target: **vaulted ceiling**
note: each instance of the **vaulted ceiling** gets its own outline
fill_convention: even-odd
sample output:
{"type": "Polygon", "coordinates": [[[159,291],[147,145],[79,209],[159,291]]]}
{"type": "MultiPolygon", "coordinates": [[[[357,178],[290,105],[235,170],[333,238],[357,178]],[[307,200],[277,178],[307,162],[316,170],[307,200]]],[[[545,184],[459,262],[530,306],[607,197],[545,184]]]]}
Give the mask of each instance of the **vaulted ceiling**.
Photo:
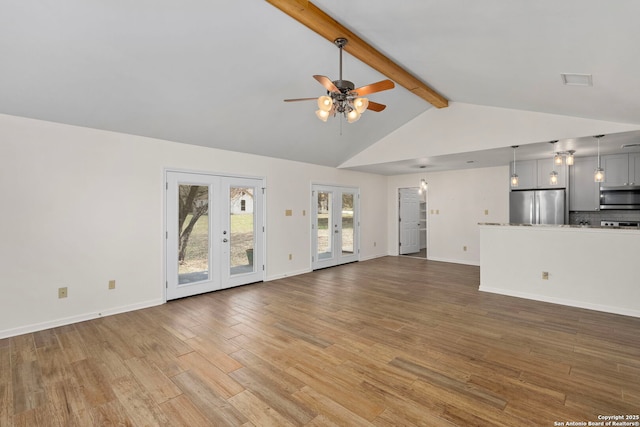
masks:
{"type": "MultiPolygon", "coordinates": [[[[284,103],[282,99],[321,96],[325,91],[312,77],[315,73],[338,79],[338,49],[330,42],[263,0],[226,1],[214,0],[148,0],[132,1],[67,0],[61,3],[41,0],[0,1],[0,113],[8,114],[331,166],[341,164],[434,107],[399,84],[395,89],[370,95],[370,99],[388,106],[382,113],[367,111],[358,122],[350,124],[333,117],[326,124],[315,118],[315,102],[284,103]]],[[[598,0],[482,1],[403,0],[399,3],[379,0],[317,0],[313,2],[364,41],[450,101],[624,123],[640,124],[640,58],[636,46],[640,36],[640,3],[634,0],[603,2],[598,0]],[[592,74],[593,87],[563,86],[560,73],[592,74]]],[[[346,53],[343,77],[359,86],[385,79],[384,75],[346,53]]]]}

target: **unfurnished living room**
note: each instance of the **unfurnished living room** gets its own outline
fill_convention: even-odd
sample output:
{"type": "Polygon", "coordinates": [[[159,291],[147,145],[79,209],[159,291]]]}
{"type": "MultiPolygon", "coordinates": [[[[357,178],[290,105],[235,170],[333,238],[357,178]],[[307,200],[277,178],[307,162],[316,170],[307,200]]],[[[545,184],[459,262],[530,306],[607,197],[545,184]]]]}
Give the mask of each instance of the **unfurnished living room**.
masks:
{"type": "Polygon", "coordinates": [[[640,96],[638,2],[559,1],[507,2],[250,0],[243,2],[57,2],[0,0],[0,367],[0,426],[507,426],[640,425],[640,96]]]}

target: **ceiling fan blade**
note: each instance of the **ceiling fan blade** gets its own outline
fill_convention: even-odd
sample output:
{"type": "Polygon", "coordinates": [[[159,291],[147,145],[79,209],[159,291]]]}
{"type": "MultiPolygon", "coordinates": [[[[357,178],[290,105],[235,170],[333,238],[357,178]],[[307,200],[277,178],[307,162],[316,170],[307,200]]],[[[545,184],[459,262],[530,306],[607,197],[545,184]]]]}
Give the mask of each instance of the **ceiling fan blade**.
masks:
{"type": "Polygon", "coordinates": [[[332,92],[340,92],[340,91],[328,77],[320,75],[314,75],[313,77],[329,91],[332,92]]]}
{"type": "Polygon", "coordinates": [[[386,105],[370,101],[369,101],[367,109],[370,110],[377,112],[383,111],[386,107],[386,105]]]}
{"type": "Polygon", "coordinates": [[[294,102],[301,101],[316,100],[319,98],[315,97],[313,98],[305,98],[289,99],[285,99],[284,102],[294,102]]]}
{"type": "Polygon", "coordinates": [[[383,80],[378,82],[354,89],[351,93],[356,92],[358,96],[364,96],[369,94],[378,92],[394,88],[395,84],[390,80],[386,79],[388,80],[383,80]]]}

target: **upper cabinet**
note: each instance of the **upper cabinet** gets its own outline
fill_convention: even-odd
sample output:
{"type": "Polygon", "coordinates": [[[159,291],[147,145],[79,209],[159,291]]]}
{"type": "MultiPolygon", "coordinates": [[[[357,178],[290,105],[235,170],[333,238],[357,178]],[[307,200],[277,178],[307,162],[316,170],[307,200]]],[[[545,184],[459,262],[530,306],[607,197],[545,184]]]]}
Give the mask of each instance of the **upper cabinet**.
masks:
{"type": "MultiPolygon", "coordinates": [[[[519,178],[519,186],[511,189],[518,190],[542,188],[566,188],[567,184],[567,166],[554,166],[551,158],[548,159],[516,161],[516,172],[519,178]],[[550,184],[550,174],[554,169],[558,174],[558,183],[555,185],[550,184]]],[[[513,174],[513,161],[510,164],[510,174],[513,174]]]]}
{"type": "Polygon", "coordinates": [[[601,157],[601,165],[605,172],[605,176],[604,185],[613,186],[640,185],[640,153],[606,155],[601,157]]]}
{"type": "Polygon", "coordinates": [[[597,166],[597,157],[575,157],[574,164],[570,169],[570,192],[569,209],[572,211],[595,211],[599,210],[599,183],[594,182],[594,172],[597,166]]]}

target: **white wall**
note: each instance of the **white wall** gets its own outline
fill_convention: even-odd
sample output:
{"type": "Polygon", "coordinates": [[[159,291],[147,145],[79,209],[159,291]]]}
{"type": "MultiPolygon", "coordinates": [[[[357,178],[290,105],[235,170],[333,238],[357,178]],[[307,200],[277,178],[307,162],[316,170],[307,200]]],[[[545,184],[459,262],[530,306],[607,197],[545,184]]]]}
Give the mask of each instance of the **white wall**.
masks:
{"type": "Polygon", "coordinates": [[[233,152],[205,148],[146,138],[4,115],[0,115],[0,282],[3,292],[0,302],[0,338],[104,315],[163,303],[164,265],[163,252],[164,172],[167,168],[263,177],[267,183],[266,213],[267,217],[267,280],[311,271],[310,190],[312,183],[355,186],[361,189],[361,260],[385,255],[387,246],[387,199],[379,195],[386,187],[386,177],[233,152]],[[69,296],[65,299],[57,299],[57,288],[68,286],[69,296]],[[107,285],[110,279],[117,280],[117,288],[109,292],[107,285]],[[285,209],[293,210],[293,216],[285,216],[285,209]]]}
{"type": "Polygon", "coordinates": [[[390,177],[387,184],[388,212],[388,255],[398,255],[398,189],[406,187],[418,187],[421,178],[425,178],[428,183],[427,197],[428,209],[428,230],[427,253],[429,259],[440,261],[479,265],[480,259],[479,222],[508,222],[509,173],[508,166],[403,175],[390,177]],[[467,245],[467,251],[462,250],[467,245]]]}
{"type": "Polygon", "coordinates": [[[637,257],[640,252],[640,231],[626,230],[557,227],[553,226],[500,226],[481,225],[481,279],[480,290],[496,293],[632,316],[640,317],[640,264],[637,257]],[[542,278],[542,272],[550,273],[547,281],[542,278]]]}

